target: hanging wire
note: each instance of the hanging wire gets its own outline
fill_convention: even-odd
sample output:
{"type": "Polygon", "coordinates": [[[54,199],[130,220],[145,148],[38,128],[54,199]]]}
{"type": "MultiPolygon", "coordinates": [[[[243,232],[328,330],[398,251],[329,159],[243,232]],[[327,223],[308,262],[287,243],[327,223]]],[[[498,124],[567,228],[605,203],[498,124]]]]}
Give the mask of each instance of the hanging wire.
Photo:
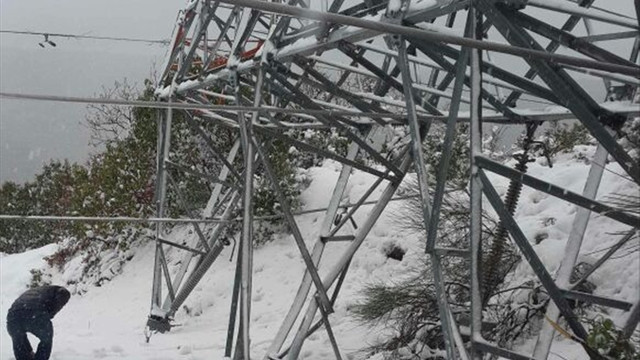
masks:
{"type": "Polygon", "coordinates": [[[621,174],[612,170],[608,169],[605,165],[597,163],[598,162],[593,161],[589,164],[597,165],[596,166],[601,168],[606,171],[611,173],[623,179],[633,183],[636,183],[632,178],[623,174],[621,174]]]}
{"type": "Polygon", "coordinates": [[[53,37],[73,39],[81,39],[102,40],[111,41],[130,42],[154,44],[159,44],[163,46],[168,46],[170,41],[169,39],[151,39],[133,38],[123,37],[101,36],[74,34],[60,33],[38,32],[29,31],[7,30],[0,30],[1,34],[36,36],[43,36],[46,40],[53,37]]]}

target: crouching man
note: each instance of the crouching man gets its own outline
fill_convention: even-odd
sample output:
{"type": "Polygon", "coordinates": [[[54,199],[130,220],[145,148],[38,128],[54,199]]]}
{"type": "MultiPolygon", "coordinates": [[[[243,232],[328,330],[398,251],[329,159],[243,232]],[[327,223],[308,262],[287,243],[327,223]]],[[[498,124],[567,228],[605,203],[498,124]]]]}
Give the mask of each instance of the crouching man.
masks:
{"type": "Polygon", "coordinates": [[[8,312],[7,319],[7,330],[12,339],[14,354],[17,360],[48,360],[52,351],[53,337],[53,328],[51,320],[62,308],[68,301],[70,297],[70,293],[65,288],[58,286],[41,286],[27,291],[20,296],[12,305],[8,312]],[[40,341],[38,345],[37,351],[34,355],[32,347],[26,335],[27,332],[31,333],[37,337],[40,341]]]}

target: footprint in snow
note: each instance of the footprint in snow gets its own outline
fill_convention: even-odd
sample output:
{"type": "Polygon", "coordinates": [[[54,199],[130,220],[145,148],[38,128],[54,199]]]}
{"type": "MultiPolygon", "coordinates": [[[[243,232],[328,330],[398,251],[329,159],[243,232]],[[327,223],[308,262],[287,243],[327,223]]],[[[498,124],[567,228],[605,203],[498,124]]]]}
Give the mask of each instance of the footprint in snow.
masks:
{"type": "Polygon", "coordinates": [[[183,346],[179,346],[179,354],[182,355],[188,355],[192,353],[192,347],[190,346],[187,345],[183,346]]]}

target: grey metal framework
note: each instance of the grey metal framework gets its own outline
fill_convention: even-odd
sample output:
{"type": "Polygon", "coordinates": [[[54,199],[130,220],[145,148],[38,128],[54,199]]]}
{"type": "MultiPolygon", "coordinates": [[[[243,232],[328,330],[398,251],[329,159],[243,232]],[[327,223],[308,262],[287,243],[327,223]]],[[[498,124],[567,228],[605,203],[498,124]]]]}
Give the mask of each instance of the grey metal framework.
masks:
{"type": "MultiPolygon", "coordinates": [[[[603,168],[593,165],[582,194],[576,194],[493,161],[482,154],[482,123],[525,124],[532,133],[542,122],[570,117],[580,120],[599,143],[594,164],[600,164],[610,155],[634,182],[640,183],[639,163],[618,143],[619,130],[632,115],[638,116],[637,104],[629,104],[640,85],[638,2],[627,1],[635,16],[622,15],[594,6],[594,0],[361,0],[298,0],[278,1],[234,0],[192,0],[178,18],[156,95],[162,108],[158,122],[157,219],[165,218],[167,188],[172,185],[169,167],[189,174],[189,169],[173,162],[170,156],[172,109],[184,111],[191,128],[206,140],[221,168],[220,174],[197,174],[215,183],[210,211],[203,216],[203,223],[191,223],[197,236],[181,245],[163,240],[163,224],[158,222],[149,329],[166,332],[173,316],[229,242],[224,231],[239,212],[242,221],[225,356],[248,360],[251,352],[251,326],[253,202],[253,175],[259,163],[265,170],[307,269],[288,312],[263,359],[297,359],[307,336],[324,327],[337,359],[343,358],[331,327],[331,315],[352,258],[410,170],[417,174],[427,237],[425,250],[431,260],[448,359],[478,359],[489,353],[512,359],[547,359],[554,328],[545,324],[533,355],[518,354],[482,339],[483,308],[480,257],[483,196],[499,216],[504,235],[509,234],[553,301],[546,316],[554,322],[562,314],[575,338],[582,342],[587,333],[566,300],[570,298],[628,310],[630,317],[624,331],[631,333],[640,319],[639,305],[580,293],[569,280],[592,211],[630,226],[626,242],[640,226],[640,219],[595,200],[603,168]],[[267,143],[274,138],[344,164],[312,248],[308,249],[269,160],[267,143]],[[513,217],[513,205],[501,199],[487,176],[487,171],[509,178],[515,188],[528,186],[579,206],[560,270],[555,275],[548,272],[513,217]],[[468,247],[458,249],[446,248],[440,243],[437,232],[457,122],[469,122],[471,137],[471,218],[468,247]],[[471,275],[470,333],[464,337],[443,284],[447,275],[440,263],[447,257],[467,258],[471,275]],[[290,137],[288,129],[336,128],[351,141],[346,157],[290,137]],[[428,184],[422,142],[434,122],[445,124],[446,130],[435,184],[428,184]],[[369,191],[335,222],[353,168],[370,173],[378,178],[369,191]],[[406,126],[408,141],[389,159],[370,140],[380,128],[406,126]],[[229,150],[216,149],[201,124],[207,120],[235,130],[236,144],[229,150]],[[607,98],[628,102],[600,103],[571,75],[578,73],[603,81],[612,90],[607,98]],[[364,221],[352,234],[343,227],[377,187],[385,188],[364,221]],[[323,252],[334,240],[349,244],[332,266],[318,271],[323,252]],[[349,76],[363,76],[376,80],[374,93],[362,93],[345,85],[349,76]],[[185,252],[178,273],[171,274],[165,256],[166,246],[177,246],[185,252]],[[609,43],[624,39],[634,44],[614,52],[609,43]],[[532,15],[532,10],[547,13],[549,22],[532,15]],[[587,35],[573,31],[584,21],[587,35]],[[320,96],[310,97],[302,88],[312,88],[320,96]],[[556,106],[556,113],[550,113],[542,106],[556,106]],[[595,23],[607,31],[590,31],[595,23]],[[362,154],[367,162],[355,161],[362,154]]],[[[598,262],[598,267],[621,245],[623,241],[598,262]]],[[[585,346],[591,358],[600,356],[585,346]]]]}

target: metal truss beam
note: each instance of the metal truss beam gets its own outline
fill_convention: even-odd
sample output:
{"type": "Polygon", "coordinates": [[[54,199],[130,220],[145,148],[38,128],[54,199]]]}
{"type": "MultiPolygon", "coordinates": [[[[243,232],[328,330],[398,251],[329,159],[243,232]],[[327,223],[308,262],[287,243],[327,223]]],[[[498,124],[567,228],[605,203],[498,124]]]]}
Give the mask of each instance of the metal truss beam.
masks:
{"type": "MultiPolygon", "coordinates": [[[[535,69],[548,86],[555,91],[560,98],[565,101],[567,106],[594,136],[618,162],[623,169],[633,178],[636,183],[640,183],[640,167],[615,140],[605,128],[603,122],[611,126],[620,126],[621,119],[617,118],[596,104],[591,97],[568,76],[565,71],[549,63],[533,58],[525,58],[531,67],[535,69]]],[[[516,11],[503,7],[499,7],[487,0],[479,0],[478,5],[481,10],[507,40],[515,46],[526,47],[541,49],[535,40],[521,27],[513,23],[510,19],[516,11]]]]}
{"type": "Polygon", "coordinates": [[[622,210],[617,209],[573,192],[523,173],[498,163],[485,157],[480,156],[476,156],[475,161],[478,166],[497,174],[522,183],[535,189],[546,193],[572,203],[586,209],[625,224],[636,228],[640,227],[640,218],[622,210]]]}
{"type": "Polygon", "coordinates": [[[552,300],[556,305],[576,337],[582,341],[583,348],[589,355],[597,359],[601,356],[592,349],[586,345],[587,332],[577,318],[562,292],[556,285],[553,279],[546,269],[529,242],[524,235],[514,219],[504,205],[497,192],[485,174],[483,170],[479,170],[479,175],[483,186],[482,191],[487,198],[494,209],[498,214],[502,223],[509,231],[514,241],[546,290],[552,300]]]}
{"type": "MultiPolygon", "coordinates": [[[[638,183],[638,167],[617,143],[609,128],[619,132],[627,116],[640,115],[638,108],[597,104],[566,71],[580,72],[635,88],[640,67],[635,63],[640,41],[636,41],[630,62],[599,42],[630,37],[631,31],[581,37],[570,33],[580,20],[593,19],[637,29],[628,19],[589,8],[593,0],[580,0],[577,6],[553,10],[572,14],[560,29],[526,13],[525,5],[515,1],[473,0],[440,0],[432,4],[402,0],[399,12],[384,0],[366,0],[361,2],[290,0],[283,2],[247,0],[199,0],[191,2],[179,18],[162,76],[163,86],[156,91],[158,102],[99,100],[110,105],[155,107],[165,110],[158,122],[156,248],[150,321],[170,320],[226,246],[228,224],[242,222],[224,355],[235,360],[251,358],[251,301],[253,281],[253,222],[260,219],[253,214],[253,175],[258,168],[267,175],[283,212],[268,218],[284,218],[305,263],[304,275],[293,302],[263,359],[298,359],[307,336],[324,326],[336,359],[345,359],[329,319],[353,257],[411,168],[415,169],[418,179],[424,224],[427,231],[426,251],[430,260],[447,359],[480,359],[483,353],[518,359],[531,358],[485,342],[482,331],[482,204],[484,194],[551,297],[558,310],[552,320],[563,314],[577,339],[585,339],[586,332],[569,307],[568,298],[630,311],[624,332],[629,335],[640,319],[638,304],[575,291],[575,285],[563,280],[575,261],[588,216],[592,212],[637,228],[640,218],[594,200],[598,185],[595,176],[588,183],[582,196],[511,169],[482,156],[482,128],[484,123],[527,124],[528,129],[547,121],[578,117],[600,143],[597,163],[603,163],[608,151],[638,183]],[[556,282],[549,274],[484,173],[490,171],[582,207],[566,250],[568,257],[556,282]],[[342,169],[327,209],[309,209],[300,213],[327,211],[312,249],[308,248],[268,158],[269,145],[275,140],[341,163],[342,169]],[[438,242],[438,230],[457,122],[469,122],[471,131],[469,247],[452,248],[438,242]],[[213,193],[202,219],[184,219],[196,232],[183,242],[168,240],[163,228],[168,186],[177,183],[178,176],[194,176],[213,183],[213,193]],[[185,112],[188,126],[204,143],[221,170],[218,177],[170,161],[171,116],[177,109],[185,112]],[[466,310],[460,305],[453,306],[447,288],[447,261],[470,262],[470,338],[463,338],[453,313],[466,310]],[[300,140],[287,130],[319,129],[337,131],[351,142],[346,157],[300,140]],[[446,124],[434,189],[429,187],[422,142],[434,120],[446,124]],[[353,168],[376,177],[369,188],[354,204],[341,204],[353,168]],[[371,144],[391,127],[409,127],[392,159],[371,144]],[[218,148],[204,121],[210,121],[240,135],[232,150],[218,148]],[[513,68],[482,60],[484,50],[524,59],[527,67],[513,68]],[[338,241],[344,249],[333,266],[319,270],[325,246],[336,246],[338,241]],[[373,95],[347,87],[355,75],[377,80],[373,95]],[[173,275],[164,251],[168,246],[183,252],[183,262],[173,275]],[[513,108],[522,93],[536,106],[560,105],[568,110],[513,108]],[[355,223],[354,215],[370,203],[375,203],[363,223],[355,223]],[[551,40],[544,50],[529,32],[551,40]],[[367,200],[386,180],[385,188],[376,202],[367,200]],[[575,52],[580,56],[554,54],[561,45],[575,52]],[[459,11],[467,11],[467,21],[462,35],[459,11]],[[492,26],[504,37],[496,39],[492,26]],[[533,80],[539,74],[543,82],[533,80]]],[[[33,100],[84,102],[92,100],[0,93],[1,98],[29,98],[33,100]]],[[[186,197],[177,189],[172,198],[193,218],[186,197]]],[[[632,237],[630,232],[597,262],[596,268],[632,237]]],[[[552,6],[529,0],[529,6],[552,6]]],[[[597,357],[586,345],[588,354],[597,357]]]]}
{"type": "Polygon", "coordinates": [[[435,42],[445,42],[453,44],[514,55],[554,61],[556,63],[573,65],[633,75],[639,70],[637,66],[631,67],[588,60],[564,55],[552,54],[538,50],[533,50],[527,47],[515,47],[503,44],[472,39],[428,31],[410,27],[352,17],[338,14],[323,12],[275,3],[252,0],[221,0],[221,2],[247,7],[267,12],[325,22],[330,22],[358,27],[375,31],[377,33],[385,33],[401,35],[407,38],[435,42]]]}

